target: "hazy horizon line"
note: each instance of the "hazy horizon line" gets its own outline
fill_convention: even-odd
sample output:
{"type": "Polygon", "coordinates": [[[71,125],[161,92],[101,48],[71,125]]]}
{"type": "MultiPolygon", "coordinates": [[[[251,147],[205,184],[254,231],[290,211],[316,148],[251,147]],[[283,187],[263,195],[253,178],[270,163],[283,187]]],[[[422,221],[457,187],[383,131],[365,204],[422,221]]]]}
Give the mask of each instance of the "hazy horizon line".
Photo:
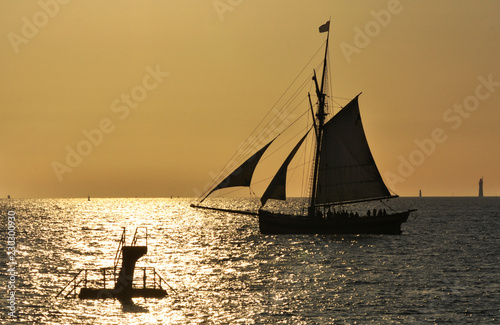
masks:
{"type": "MultiPolygon", "coordinates": [[[[124,196],[111,197],[113,196],[105,197],[94,197],[90,196],[90,199],[155,199],[191,199],[195,200],[200,198],[196,197],[182,196],[150,196],[152,197],[144,196],[132,196],[128,197],[124,196]]],[[[399,196],[399,198],[496,198],[500,197],[499,195],[486,195],[482,197],[477,196],[469,196],[453,195],[449,196],[443,195],[437,195],[435,196],[399,196]]],[[[1,201],[17,200],[42,199],[89,199],[89,196],[84,196],[80,197],[22,197],[0,198],[1,201]]],[[[243,197],[216,197],[210,199],[234,199],[239,198],[250,199],[259,199],[259,197],[241,196],[243,197]]],[[[304,199],[310,197],[302,197],[299,196],[295,197],[290,197],[287,199],[298,199],[296,198],[304,199]]]]}

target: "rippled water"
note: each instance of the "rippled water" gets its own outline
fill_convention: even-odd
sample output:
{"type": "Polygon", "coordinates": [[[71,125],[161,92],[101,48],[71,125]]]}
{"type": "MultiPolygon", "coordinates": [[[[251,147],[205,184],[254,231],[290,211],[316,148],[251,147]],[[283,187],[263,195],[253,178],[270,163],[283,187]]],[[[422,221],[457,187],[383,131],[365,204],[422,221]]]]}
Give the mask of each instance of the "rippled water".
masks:
{"type": "MultiPolygon", "coordinates": [[[[420,209],[403,226],[403,235],[324,236],[302,235],[264,236],[259,233],[257,220],[253,217],[191,209],[189,199],[91,199],[4,200],[0,202],[2,218],[2,269],[0,285],[2,293],[2,323],[45,324],[340,324],[500,323],[500,198],[401,198],[394,201],[397,206],[420,209]],[[88,301],[55,298],[58,291],[69,281],[78,269],[111,266],[123,226],[127,228],[129,241],[137,226],[148,226],[148,254],[139,260],[138,266],[154,266],[176,291],[163,299],[133,299],[140,308],[124,308],[116,301],[88,301]],[[16,224],[16,318],[9,317],[7,306],[7,217],[8,211],[14,211],[16,224]]],[[[244,201],[226,200],[226,206],[242,205],[244,201]]]]}

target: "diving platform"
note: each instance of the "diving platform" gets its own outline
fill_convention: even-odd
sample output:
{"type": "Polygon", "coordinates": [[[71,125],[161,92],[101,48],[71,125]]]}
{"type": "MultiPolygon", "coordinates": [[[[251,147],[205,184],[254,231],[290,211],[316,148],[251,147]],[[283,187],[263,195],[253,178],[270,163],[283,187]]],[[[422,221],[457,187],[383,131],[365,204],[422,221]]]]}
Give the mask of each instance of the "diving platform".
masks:
{"type": "Polygon", "coordinates": [[[137,260],[146,254],[148,250],[147,243],[147,227],[140,227],[136,229],[134,236],[130,245],[126,245],[125,235],[126,233],[124,227],[115,257],[113,266],[93,269],[81,269],[66,286],[58,293],[56,297],[87,299],[97,300],[100,299],[117,299],[123,304],[132,304],[132,298],[162,298],[168,295],[166,288],[175,291],[161,276],[153,267],[136,267],[137,260]],[[139,240],[139,233],[144,236],[139,240]],[[140,240],[142,245],[137,245],[140,240]]]}

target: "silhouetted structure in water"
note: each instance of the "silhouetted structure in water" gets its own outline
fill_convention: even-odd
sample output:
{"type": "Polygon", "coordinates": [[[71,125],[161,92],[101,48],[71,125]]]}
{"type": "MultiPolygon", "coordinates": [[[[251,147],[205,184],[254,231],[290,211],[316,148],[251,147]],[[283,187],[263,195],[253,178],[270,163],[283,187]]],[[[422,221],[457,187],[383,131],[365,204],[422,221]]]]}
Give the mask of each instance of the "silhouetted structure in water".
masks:
{"type": "Polygon", "coordinates": [[[479,197],[483,197],[483,178],[481,177],[479,181],[479,197]]]}
{"type": "Polygon", "coordinates": [[[167,291],[161,285],[165,285],[174,291],[156,271],[153,267],[142,267],[138,268],[142,281],[138,284],[134,283],[134,278],[137,260],[147,253],[147,230],[144,226],[136,229],[131,245],[125,245],[125,229],[124,227],[117,252],[115,256],[114,266],[92,270],[86,269],[81,271],[59,292],[57,296],[63,295],[66,298],[74,298],[77,296],[81,299],[105,299],[109,298],[118,299],[124,305],[133,305],[132,298],[142,297],[145,298],[162,298],[167,295],[167,291]],[[145,245],[137,245],[137,235],[140,228],[145,228],[145,245]],[[102,276],[101,280],[96,280],[95,277],[91,277],[91,273],[97,273],[102,276]],[[120,271],[117,273],[118,263],[121,258],[122,263],[120,271]],[[106,288],[110,281],[114,282],[113,288],[106,288]],[[96,284],[103,284],[100,288],[90,287],[96,284]],[[80,293],[76,296],[76,289],[81,287],[80,293]],[[71,289],[67,292],[64,291],[69,287],[71,289]],[[147,278],[148,274],[153,280],[147,278]]]}

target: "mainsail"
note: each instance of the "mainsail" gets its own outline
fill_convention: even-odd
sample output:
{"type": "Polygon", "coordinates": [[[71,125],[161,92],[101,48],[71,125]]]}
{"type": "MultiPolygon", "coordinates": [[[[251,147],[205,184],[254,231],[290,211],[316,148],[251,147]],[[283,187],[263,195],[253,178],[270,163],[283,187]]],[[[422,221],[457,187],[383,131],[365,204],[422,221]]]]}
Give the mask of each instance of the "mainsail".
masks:
{"type": "Polygon", "coordinates": [[[331,204],[393,197],[384,183],[376,165],[368,145],[361,120],[358,103],[358,95],[329,121],[324,126],[320,153],[317,189],[316,204],[331,204]]]}
{"type": "Polygon", "coordinates": [[[263,207],[269,199],[286,200],[286,182],[287,170],[288,166],[294,157],[296,153],[309,133],[309,130],[301,139],[293,149],[288,156],[276,174],[261,198],[261,203],[263,207]]]}
{"type": "Polygon", "coordinates": [[[244,186],[249,187],[251,183],[252,176],[259,161],[268,147],[269,147],[274,140],[274,139],[254,154],[249,158],[241,165],[237,168],[228,176],[209,192],[200,202],[201,202],[213,192],[220,189],[224,188],[240,186],[244,186]]]}

